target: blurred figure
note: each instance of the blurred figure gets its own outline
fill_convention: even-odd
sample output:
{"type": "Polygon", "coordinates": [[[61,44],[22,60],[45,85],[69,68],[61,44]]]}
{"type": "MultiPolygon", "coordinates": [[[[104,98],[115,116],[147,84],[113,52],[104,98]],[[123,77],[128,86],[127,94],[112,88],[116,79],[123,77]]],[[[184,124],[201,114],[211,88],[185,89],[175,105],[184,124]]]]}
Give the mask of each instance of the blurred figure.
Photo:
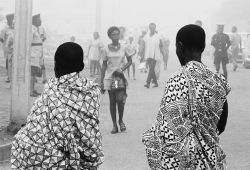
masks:
{"type": "Polygon", "coordinates": [[[6,82],[9,83],[11,79],[12,73],[12,62],[13,52],[14,34],[14,14],[10,14],[6,15],[7,22],[7,26],[1,31],[0,38],[1,43],[2,41],[3,47],[3,52],[5,60],[5,65],[7,72],[7,78],[6,82]]]}
{"type": "Polygon", "coordinates": [[[142,33],[139,38],[138,43],[138,57],[140,62],[139,66],[139,70],[142,72],[146,73],[147,71],[146,63],[145,58],[145,37],[147,33],[147,31],[145,30],[143,30],[142,33]]]}
{"type": "MultiPolygon", "coordinates": [[[[129,39],[128,45],[128,49],[133,50],[131,51],[135,52],[135,53],[132,57],[131,55],[132,59],[132,64],[133,76],[133,80],[136,80],[135,75],[135,65],[136,53],[137,46],[135,42],[134,41],[134,37],[130,36],[129,39]]],[[[129,66],[128,70],[127,68],[128,74],[128,78],[130,78],[130,67],[132,66],[129,66]]]]}
{"type": "Polygon", "coordinates": [[[144,87],[149,88],[151,82],[154,84],[153,87],[158,87],[158,84],[155,70],[156,64],[157,64],[157,69],[158,69],[162,54],[162,42],[156,30],[156,25],[155,23],[151,23],[150,22],[149,27],[150,32],[145,39],[145,58],[147,62],[149,67],[149,71],[145,86],[144,84],[144,87]],[[158,65],[157,63],[158,62],[158,65]]]}
{"type": "Polygon", "coordinates": [[[195,25],[202,27],[202,21],[200,20],[196,20],[195,23],[195,25]]]}
{"type": "Polygon", "coordinates": [[[225,154],[220,145],[219,140],[219,136],[224,130],[227,122],[228,110],[227,96],[230,91],[230,88],[224,76],[219,73],[214,73],[206,66],[201,61],[201,55],[205,47],[205,32],[200,26],[194,25],[186,25],[179,30],[176,37],[176,54],[182,67],[172,75],[168,80],[166,85],[164,94],[160,103],[159,111],[155,122],[151,128],[143,134],[143,142],[146,148],[146,153],[149,165],[152,170],[168,170],[172,169],[185,170],[226,170],[226,165],[225,154]]]}
{"type": "Polygon", "coordinates": [[[214,36],[213,34],[211,45],[215,48],[214,55],[214,62],[216,69],[217,72],[221,71],[220,70],[220,64],[222,64],[223,73],[227,80],[228,75],[227,74],[227,66],[225,66],[229,63],[228,54],[228,50],[231,44],[230,39],[228,35],[223,33],[224,29],[224,25],[220,24],[218,24],[217,27],[217,32],[214,36]]]}
{"type": "Polygon", "coordinates": [[[93,35],[93,39],[90,43],[88,50],[87,56],[90,62],[90,77],[92,77],[96,74],[100,74],[101,72],[100,57],[101,59],[100,51],[103,46],[103,45],[100,40],[100,37],[98,32],[94,32],[93,35]]]}
{"type": "Polygon", "coordinates": [[[81,78],[79,74],[84,69],[83,56],[83,51],[80,45],[71,42],[67,42],[59,46],[56,51],[54,59],[55,61],[55,78],[51,78],[46,85],[43,93],[34,103],[30,113],[27,118],[27,123],[15,136],[12,144],[11,155],[11,169],[71,169],[69,170],[77,169],[96,170],[103,161],[103,154],[101,149],[102,145],[101,141],[102,139],[99,128],[100,90],[99,86],[86,78],[81,78]]]}
{"type": "Polygon", "coordinates": [[[165,71],[167,68],[168,61],[169,57],[169,50],[170,42],[168,38],[163,38],[162,40],[162,44],[163,48],[162,46],[163,55],[164,69],[165,71]]]}
{"type": "Polygon", "coordinates": [[[128,39],[126,37],[126,28],[124,26],[120,26],[119,28],[120,32],[120,38],[119,42],[122,44],[126,44],[127,46],[128,42],[128,39]]]}
{"type": "MultiPolygon", "coordinates": [[[[42,46],[42,67],[41,65],[42,75],[43,83],[44,85],[47,81],[46,70],[44,58],[44,46],[42,46]]],[[[38,27],[39,33],[42,40],[42,44],[44,43],[47,38],[46,35],[45,29],[42,25],[38,27]]]]}
{"type": "Polygon", "coordinates": [[[127,82],[125,78],[123,73],[132,63],[132,57],[134,54],[126,45],[120,42],[120,29],[115,26],[109,28],[107,33],[112,42],[103,48],[102,52],[103,60],[101,79],[101,85],[103,90],[108,90],[110,103],[110,111],[113,124],[113,129],[112,127],[111,134],[118,133],[118,129],[116,116],[117,108],[118,107],[119,118],[118,122],[120,127],[120,131],[123,132],[127,129],[123,120],[124,109],[126,101],[127,95],[126,86],[127,88],[127,82]],[[120,81],[115,78],[114,74],[119,75],[120,81]]]}
{"type": "MultiPolygon", "coordinates": [[[[32,16],[32,31],[33,37],[32,35],[31,52],[30,62],[31,68],[31,79],[30,92],[30,96],[35,97],[36,97],[41,94],[39,93],[35,90],[35,84],[37,81],[36,77],[42,77],[45,73],[45,69],[43,51],[43,42],[46,39],[44,30],[42,29],[41,28],[42,21],[41,20],[40,14],[39,14],[32,16]]],[[[45,75],[43,82],[45,83],[46,81],[46,77],[45,75]]]]}
{"type": "Polygon", "coordinates": [[[242,48],[241,41],[241,37],[238,33],[237,31],[237,27],[235,26],[232,27],[231,43],[231,48],[230,46],[231,50],[232,58],[233,67],[233,71],[237,71],[236,70],[238,67],[237,60],[239,55],[239,51],[240,53],[242,48]]]}
{"type": "Polygon", "coordinates": [[[75,36],[71,36],[70,38],[70,42],[75,42],[76,40],[75,36]]]}

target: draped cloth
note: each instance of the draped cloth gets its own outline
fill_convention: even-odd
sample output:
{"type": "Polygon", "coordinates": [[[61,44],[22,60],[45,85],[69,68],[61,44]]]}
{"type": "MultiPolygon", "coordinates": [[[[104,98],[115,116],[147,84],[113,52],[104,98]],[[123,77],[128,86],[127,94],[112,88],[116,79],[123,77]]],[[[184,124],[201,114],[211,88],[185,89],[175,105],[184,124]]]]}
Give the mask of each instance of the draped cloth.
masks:
{"type": "Polygon", "coordinates": [[[170,77],[166,85],[164,94],[162,98],[156,120],[151,129],[143,133],[143,142],[146,148],[146,154],[150,168],[154,170],[165,170],[176,169],[194,170],[205,169],[212,170],[217,169],[221,170],[226,169],[226,156],[219,144],[219,140],[217,126],[227,94],[230,92],[230,88],[223,75],[210,71],[204,64],[194,61],[190,61],[184,66],[170,77]]]}
{"type": "Polygon", "coordinates": [[[51,78],[45,86],[45,89],[41,96],[36,99],[28,116],[26,125],[15,135],[11,151],[11,168],[14,169],[80,169],[96,170],[103,161],[103,154],[101,148],[102,144],[101,143],[102,138],[99,129],[100,90],[97,84],[85,78],[80,78],[78,73],[72,73],[60,77],[60,78],[51,78]]]}

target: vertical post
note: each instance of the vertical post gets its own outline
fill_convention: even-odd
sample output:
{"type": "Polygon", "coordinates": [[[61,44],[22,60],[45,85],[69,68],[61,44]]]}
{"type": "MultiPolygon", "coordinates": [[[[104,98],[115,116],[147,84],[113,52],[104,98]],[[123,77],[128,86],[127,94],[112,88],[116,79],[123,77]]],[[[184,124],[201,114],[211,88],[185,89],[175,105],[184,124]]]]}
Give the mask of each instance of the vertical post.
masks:
{"type": "Polygon", "coordinates": [[[100,0],[96,0],[96,24],[95,22],[96,26],[95,24],[95,30],[101,34],[101,5],[102,1],[100,0]]]}
{"type": "Polygon", "coordinates": [[[30,85],[30,51],[31,47],[32,29],[32,0],[15,0],[15,31],[14,46],[13,69],[12,76],[11,99],[11,122],[16,123],[20,125],[26,122],[27,115],[29,111],[29,107],[30,85]]]}

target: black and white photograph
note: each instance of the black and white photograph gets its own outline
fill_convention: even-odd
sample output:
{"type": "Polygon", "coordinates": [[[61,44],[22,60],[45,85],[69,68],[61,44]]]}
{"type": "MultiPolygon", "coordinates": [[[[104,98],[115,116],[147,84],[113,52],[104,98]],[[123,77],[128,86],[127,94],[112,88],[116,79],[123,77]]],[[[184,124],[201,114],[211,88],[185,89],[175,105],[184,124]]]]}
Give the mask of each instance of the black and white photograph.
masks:
{"type": "Polygon", "coordinates": [[[0,0],[0,170],[250,170],[250,39],[250,0],[244,0],[0,0]]]}

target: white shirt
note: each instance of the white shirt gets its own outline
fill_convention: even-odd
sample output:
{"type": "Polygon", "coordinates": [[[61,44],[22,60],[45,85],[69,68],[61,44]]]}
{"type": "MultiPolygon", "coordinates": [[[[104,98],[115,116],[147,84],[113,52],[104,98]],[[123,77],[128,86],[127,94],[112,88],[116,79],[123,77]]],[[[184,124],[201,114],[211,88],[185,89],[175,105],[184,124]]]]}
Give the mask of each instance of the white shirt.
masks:
{"type": "Polygon", "coordinates": [[[146,59],[151,58],[157,60],[159,60],[161,58],[160,45],[160,37],[156,32],[153,36],[147,35],[145,38],[145,57],[146,59]]]}

